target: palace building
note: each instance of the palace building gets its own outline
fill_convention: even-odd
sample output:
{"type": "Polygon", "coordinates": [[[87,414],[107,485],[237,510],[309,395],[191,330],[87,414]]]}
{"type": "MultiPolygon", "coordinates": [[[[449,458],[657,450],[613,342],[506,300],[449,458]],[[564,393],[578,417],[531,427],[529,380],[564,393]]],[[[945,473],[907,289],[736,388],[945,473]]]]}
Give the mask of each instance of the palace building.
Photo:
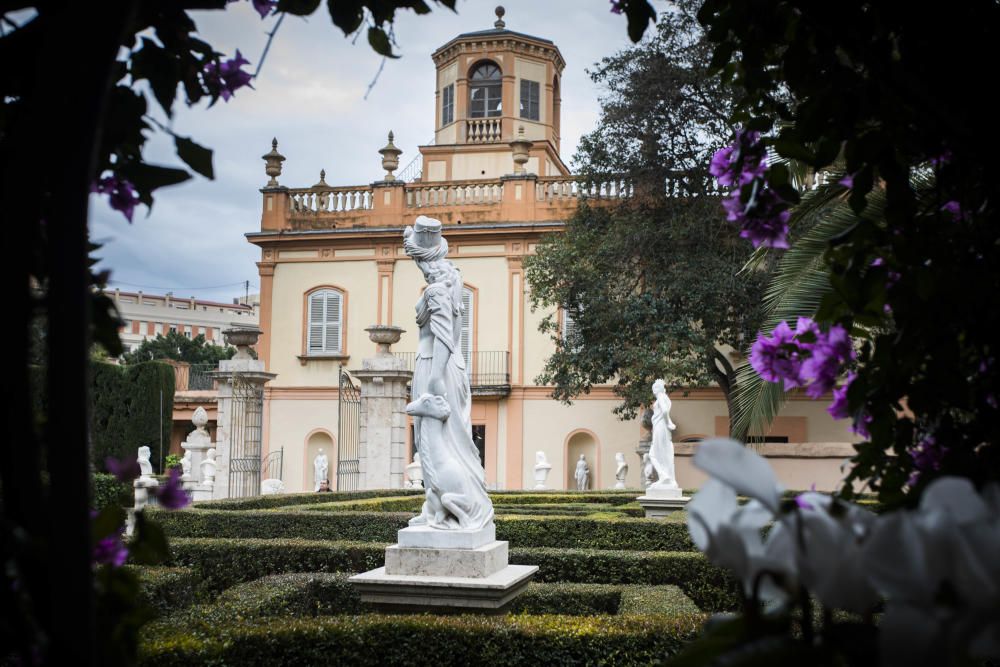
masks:
{"type": "MultiPolygon", "coordinates": [[[[586,183],[571,175],[560,155],[560,86],[566,63],[553,41],[506,29],[501,13],[493,29],[460,34],[431,54],[437,75],[433,100],[428,96],[427,111],[435,116],[434,144],[420,147],[421,167],[418,178],[396,177],[400,157],[391,135],[381,154],[386,177],[370,185],[327,185],[324,173],[314,186],[293,188],[278,183],[283,159],[275,142],[264,158],[269,181],[262,189],[261,229],[246,236],[260,251],[260,358],[274,378],[263,389],[262,454],[283,450],[283,479],[286,491],[313,491],[313,461],[320,448],[330,457],[331,486],[342,489],[357,460],[358,419],[344,409],[356,392],[349,374],[377,351],[365,328],[378,323],[406,329],[391,351],[412,369],[417,342],[414,306],[424,286],[423,277],[402,249],[402,230],[421,214],[442,220],[450,258],[463,274],[465,310],[461,342],[473,391],[472,424],[491,489],[531,489],[537,451],[543,451],[552,467],[547,486],[557,489],[574,488],[573,463],[584,453],[591,468],[591,488],[611,488],[615,482],[615,453],[623,452],[629,464],[628,487],[640,488],[640,420],[620,422],[611,411],[619,402],[609,387],[598,387],[569,406],[551,399],[551,388],[534,383],[555,343],[537,327],[546,312],[532,312],[522,264],[545,234],[559,233],[583,197],[598,205],[630,194],[621,182],[586,183]]],[[[787,482],[830,489],[841,476],[839,466],[852,452],[847,426],[828,417],[824,403],[792,396],[761,447],[787,482]]],[[[716,387],[694,387],[672,394],[679,482],[690,489],[704,479],[689,466],[689,455],[700,438],[728,434],[727,402],[716,387]]],[[[409,445],[408,423],[392,423],[409,445]]]]}

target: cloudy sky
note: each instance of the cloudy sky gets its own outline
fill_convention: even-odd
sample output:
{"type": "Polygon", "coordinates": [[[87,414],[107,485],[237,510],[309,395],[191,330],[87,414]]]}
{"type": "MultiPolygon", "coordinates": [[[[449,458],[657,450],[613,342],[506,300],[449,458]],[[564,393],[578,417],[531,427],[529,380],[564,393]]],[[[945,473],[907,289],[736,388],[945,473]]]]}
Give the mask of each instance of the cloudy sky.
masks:
{"type": "MultiPolygon", "coordinates": [[[[437,6],[431,15],[416,17],[409,11],[397,15],[395,33],[402,58],[388,61],[366,100],[365,93],[382,62],[361,36],[355,45],[332,25],[323,7],[308,19],[286,16],[252,90],[242,88],[232,100],[209,109],[202,104],[190,110],[180,105],[173,121],[174,130],[214,149],[215,181],[198,177],[184,184],[158,191],[151,215],[140,207],[132,225],[95,195],[91,209],[91,236],[103,244],[101,267],[113,270],[111,287],[227,301],[243,293],[243,281],[249,280],[251,293],[257,291],[257,250],[242,235],[259,229],[260,188],[266,181],[262,156],[275,136],[286,159],[280,183],[294,188],[315,184],[322,168],[330,185],[353,185],[374,182],[383,174],[377,150],[385,144],[387,131],[394,130],[404,167],[433,136],[434,68],[430,54],[459,33],[492,28],[496,0],[459,0],[457,14],[437,6]]],[[[567,63],[562,82],[563,159],[570,160],[580,138],[597,122],[599,89],[590,81],[585,69],[628,44],[624,17],[610,14],[608,0],[504,0],[507,28],[554,40],[567,63]]],[[[220,52],[231,54],[238,48],[255,68],[275,18],[262,21],[247,2],[238,2],[225,11],[195,14],[200,34],[220,52]]],[[[146,158],[148,162],[177,164],[171,139],[158,135],[147,145],[146,158]]]]}

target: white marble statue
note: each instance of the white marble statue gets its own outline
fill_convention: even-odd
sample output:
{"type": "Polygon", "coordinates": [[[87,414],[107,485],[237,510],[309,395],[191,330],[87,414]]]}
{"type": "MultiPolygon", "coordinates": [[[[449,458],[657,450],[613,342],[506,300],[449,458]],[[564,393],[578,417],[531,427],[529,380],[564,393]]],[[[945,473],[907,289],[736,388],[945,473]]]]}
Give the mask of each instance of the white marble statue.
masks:
{"type": "Polygon", "coordinates": [[[670,490],[679,488],[676,480],[674,460],[674,450],[670,431],[675,430],[676,426],[670,419],[671,402],[665,389],[665,383],[661,378],[653,383],[653,391],[654,395],[652,439],[649,454],[650,461],[658,477],[657,481],[650,486],[650,490],[657,491],[670,490]]]}
{"type": "Polygon", "coordinates": [[[151,454],[150,448],[147,446],[142,446],[138,448],[137,456],[137,460],[140,470],[140,477],[146,478],[152,476],[153,472],[150,460],[151,454]]]}
{"type": "Polygon", "coordinates": [[[494,513],[485,482],[485,474],[471,431],[471,391],[461,347],[462,290],[463,284],[461,274],[447,258],[448,245],[442,234],[441,222],[421,215],[412,226],[404,229],[404,251],[414,260],[424,276],[427,286],[416,305],[416,322],[419,328],[418,347],[411,386],[413,400],[405,409],[414,419],[415,446],[421,457],[426,500],[420,514],[409,522],[413,526],[425,525],[441,529],[480,529],[492,524],[494,513]]]}
{"type": "Polygon", "coordinates": [[[281,479],[274,478],[263,479],[261,483],[261,495],[274,495],[284,493],[284,485],[281,479]]]}
{"type": "Polygon", "coordinates": [[[419,452],[415,452],[412,462],[405,467],[405,475],[407,480],[406,484],[406,488],[423,488],[423,474],[421,461],[419,452]]]}
{"type": "Polygon", "coordinates": [[[546,482],[552,466],[547,460],[545,453],[542,451],[536,451],[536,463],[534,467],[535,490],[547,490],[546,482]]]}
{"type": "Polygon", "coordinates": [[[320,448],[317,455],[314,459],[314,491],[318,493],[323,482],[328,482],[328,476],[329,464],[328,459],[322,448],[320,448]]]}
{"type": "Polygon", "coordinates": [[[616,466],[615,479],[616,477],[615,489],[624,489],[629,468],[623,453],[619,452],[615,454],[616,466]]]}
{"type": "Polygon", "coordinates": [[[645,452],[642,457],[642,477],[643,487],[646,488],[652,485],[656,480],[656,474],[648,452],[645,452]]]}
{"type": "Polygon", "coordinates": [[[182,475],[181,479],[186,481],[191,479],[191,469],[192,463],[190,450],[186,450],[181,460],[182,475]]]}
{"type": "Polygon", "coordinates": [[[217,467],[216,456],[217,453],[215,448],[210,448],[206,453],[205,459],[201,463],[202,484],[210,485],[214,485],[215,481],[216,467],[217,467]]]}
{"type": "Polygon", "coordinates": [[[588,489],[588,487],[590,472],[589,467],[585,458],[585,455],[581,454],[576,464],[575,475],[574,475],[578,491],[584,491],[588,489]]]}
{"type": "Polygon", "coordinates": [[[209,444],[211,441],[211,436],[206,427],[208,420],[208,415],[204,407],[199,406],[192,416],[192,423],[195,427],[195,430],[189,433],[186,439],[188,443],[203,444],[209,444]]]}

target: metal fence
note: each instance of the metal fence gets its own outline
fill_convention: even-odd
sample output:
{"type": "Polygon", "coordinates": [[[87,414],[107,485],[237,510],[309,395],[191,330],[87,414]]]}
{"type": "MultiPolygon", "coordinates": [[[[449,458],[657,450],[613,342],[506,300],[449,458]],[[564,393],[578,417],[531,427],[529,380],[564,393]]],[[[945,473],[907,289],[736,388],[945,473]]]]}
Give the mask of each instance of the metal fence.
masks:
{"type": "Polygon", "coordinates": [[[276,451],[271,452],[263,459],[261,470],[261,479],[282,479],[283,465],[283,448],[280,448],[276,451]]]}
{"type": "Polygon", "coordinates": [[[348,372],[341,367],[339,381],[338,406],[338,434],[336,491],[352,491],[361,489],[360,452],[360,403],[361,393],[348,372]]]}
{"type": "MultiPolygon", "coordinates": [[[[467,367],[471,387],[498,387],[510,385],[510,376],[509,351],[479,351],[472,354],[467,367]]],[[[394,355],[404,361],[405,367],[412,372],[415,366],[416,352],[410,352],[394,353],[394,355]]]]}
{"type": "Polygon", "coordinates": [[[193,364],[189,366],[188,385],[187,390],[212,390],[216,389],[216,381],[209,373],[218,369],[215,364],[193,364]]]}
{"type": "Polygon", "coordinates": [[[232,396],[229,419],[230,460],[229,473],[229,497],[246,497],[259,495],[261,491],[263,390],[262,386],[249,381],[239,374],[234,374],[231,379],[232,385],[232,396]]]}

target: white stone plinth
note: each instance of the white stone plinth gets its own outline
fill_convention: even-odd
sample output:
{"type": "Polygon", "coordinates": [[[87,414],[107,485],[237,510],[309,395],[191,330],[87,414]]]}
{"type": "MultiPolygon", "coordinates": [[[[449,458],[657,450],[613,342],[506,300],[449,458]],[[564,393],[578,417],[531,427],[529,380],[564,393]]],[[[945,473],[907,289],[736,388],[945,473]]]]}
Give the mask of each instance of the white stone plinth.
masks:
{"type": "Polygon", "coordinates": [[[443,576],[480,579],[488,577],[508,566],[508,541],[494,541],[474,549],[434,548],[416,548],[393,545],[386,549],[385,560],[385,573],[391,575],[443,576]]]}
{"type": "Polygon", "coordinates": [[[508,565],[499,571],[487,577],[479,578],[446,576],[392,575],[386,573],[384,567],[353,576],[349,579],[359,591],[362,601],[389,610],[404,612],[417,611],[498,611],[523,591],[537,570],[538,566],[508,565]]]}
{"type": "Polygon", "coordinates": [[[647,489],[647,494],[636,499],[644,510],[646,518],[664,518],[672,513],[683,509],[692,498],[683,495],[680,488],[657,489],[653,485],[647,489]]]}
{"type": "Polygon", "coordinates": [[[496,541],[495,524],[491,522],[479,530],[446,530],[423,526],[412,526],[399,530],[397,536],[399,547],[443,549],[475,549],[496,541]]]}

